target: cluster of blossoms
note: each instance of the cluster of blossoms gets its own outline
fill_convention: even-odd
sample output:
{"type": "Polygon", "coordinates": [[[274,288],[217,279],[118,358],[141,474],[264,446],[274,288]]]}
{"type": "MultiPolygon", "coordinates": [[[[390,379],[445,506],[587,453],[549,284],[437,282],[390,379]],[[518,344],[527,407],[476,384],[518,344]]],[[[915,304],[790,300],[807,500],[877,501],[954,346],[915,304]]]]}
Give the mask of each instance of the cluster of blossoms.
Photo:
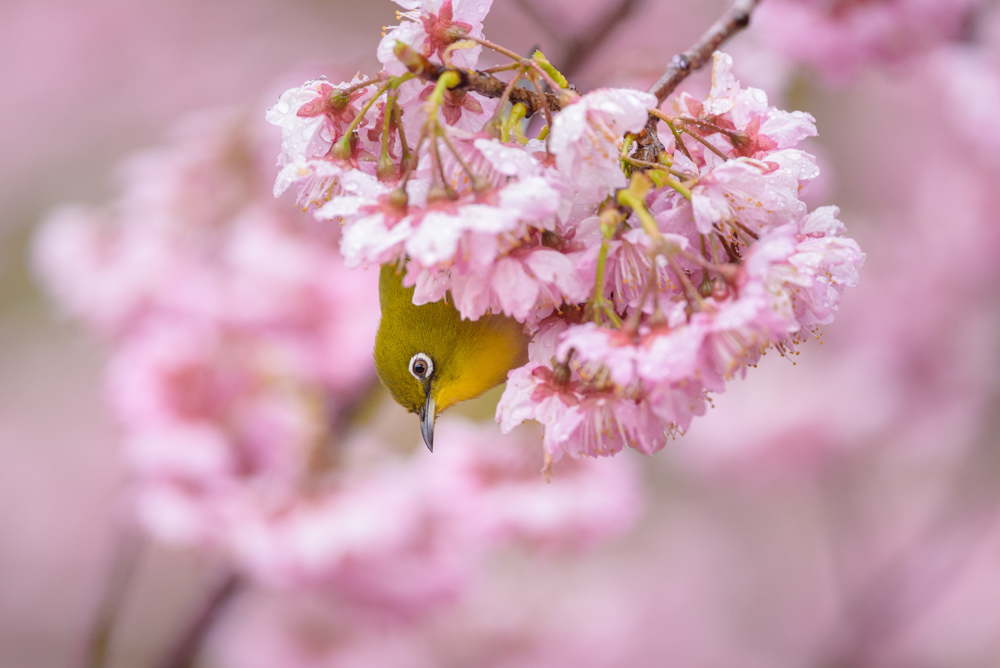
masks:
{"type": "Polygon", "coordinates": [[[377,272],[348,269],[337,251],[338,233],[270,197],[273,145],[265,140],[271,129],[236,113],[222,113],[195,119],[167,146],[139,156],[126,167],[124,195],[105,209],[69,208],[54,213],[42,228],[36,247],[37,268],[62,306],[110,342],[109,399],[122,431],[129,506],[141,529],[167,542],[195,547],[220,555],[252,580],[281,590],[336,590],[346,607],[407,616],[458,597],[482,561],[500,545],[584,548],[628,529],[640,509],[635,471],[625,465],[614,470],[581,462],[550,487],[537,477],[537,441],[526,434],[501,444],[497,425],[442,424],[441,432],[465,445],[430,461],[407,449],[396,447],[365,429],[360,417],[378,385],[371,352],[378,315],[377,272]]]}
{"type": "Polygon", "coordinates": [[[839,223],[836,206],[808,211],[799,193],[819,173],[813,157],[795,146],[817,131],[809,114],[775,109],[759,89],[742,87],[731,72],[731,57],[716,52],[710,93],[704,100],[683,94],[669,100],[672,112],[662,111],[655,95],[631,89],[601,89],[580,96],[544,57],[522,58],[480,36],[489,1],[410,0],[401,26],[389,29],[377,51],[385,69],[376,77],[334,85],[319,79],[285,92],[267,114],[284,136],[275,193],[295,185],[301,207],[343,228],[340,249],[348,266],[394,263],[406,268],[404,284],[415,287],[414,304],[450,298],[465,319],[501,312],[522,322],[532,337],[528,364],[512,371],[496,415],[505,432],[528,419],[543,424],[546,457],[611,455],[627,446],[652,454],[705,410],[708,392],[720,392],[772,347],[785,354],[832,319],[844,287],[855,286],[865,256],[839,223]],[[511,64],[476,72],[479,53],[484,46],[512,59],[511,64]],[[537,135],[524,117],[532,112],[546,117],[537,135]],[[503,71],[512,73],[505,83],[491,74],[503,71]]]}

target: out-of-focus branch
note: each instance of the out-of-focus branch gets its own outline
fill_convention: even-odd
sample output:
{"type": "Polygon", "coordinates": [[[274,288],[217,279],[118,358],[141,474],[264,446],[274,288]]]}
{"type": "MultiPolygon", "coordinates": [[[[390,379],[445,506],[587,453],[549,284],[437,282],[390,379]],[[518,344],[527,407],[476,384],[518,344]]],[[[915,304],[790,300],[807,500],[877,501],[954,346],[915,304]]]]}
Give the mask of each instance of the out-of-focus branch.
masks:
{"type": "Polygon", "coordinates": [[[568,39],[561,36],[547,18],[538,11],[536,3],[531,0],[515,0],[515,3],[525,15],[551,36],[561,43],[560,56],[557,64],[561,72],[570,78],[614,31],[618,26],[634,12],[643,0],[620,0],[617,6],[597,18],[580,36],[568,39]]]}
{"type": "Polygon", "coordinates": [[[541,28],[553,38],[564,42],[564,39],[554,27],[547,17],[543,15],[543,13],[539,11],[537,3],[532,0],[514,0],[513,4],[517,5],[520,11],[526,15],[531,21],[541,28]]]}
{"type": "MultiPolygon", "coordinates": [[[[844,627],[842,636],[834,640],[831,665],[863,665],[879,647],[917,620],[920,614],[931,609],[936,599],[948,592],[965,565],[972,559],[997,523],[1000,503],[997,481],[1000,476],[1000,451],[996,447],[995,435],[1000,427],[1000,418],[995,411],[985,411],[992,416],[980,426],[980,433],[957,466],[941,504],[916,536],[871,574],[846,602],[843,615],[844,627]]],[[[987,406],[1000,407],[1000,388],[993,388],[987,406]]]]}
{"type": "Polygon", "coordinates": [[[123,524],[118,527],[111,563],[89,637],[83,664],[87,668],[102,668],[107,665],[110,648],[116,626],[140,557],[143,542],[142,537],[134,526],[123,524]]]}
{"type": "MultiPolygon", "coordinates": [[[[648,89],[661,104],[689,74],[704,66],[718,47],[749,24],[750,15],[761,0],[736,0],[732,7],[704,33],[694,45],[683,53],[674,56],[663,75],[648,89]]],[[[502,98],[507,83],[486,72],[449,67],[434,63],[410,47],[400,44],[397,55],[410,72],[427,81],[435,81],[447,72],[454,71],[460,75],[459,89],[473,91],[491,98],[502,98]]],[[[513,104],[522,103],[529,109],[529,116],[546,108],[552,111],[561,110],[562,102],[558,96],[548,92],[543,94],[516,87],[510,91],[509,98],[513,104]]],[[[640,159],[654,163],[662,147],[655,135],[656,119],[652,117],[639,141],[640,159]]],[[[616,20],[596,29],[593,37],[603,40],[626,14],[633,10],[639,0],[624,0],[616,20]]],[[[593,41],[579,47],[585,50],[593,49],[593,41]]]]}
{"type": "Polygon", "coordinates": [[[160,664],[160,668],[190,668],[196,660],[206,637],[227,604],[239,590],[244,581],[241,577],[231,572],[222,577],[209,593],[200,607],[179,635],[160,664]]]}

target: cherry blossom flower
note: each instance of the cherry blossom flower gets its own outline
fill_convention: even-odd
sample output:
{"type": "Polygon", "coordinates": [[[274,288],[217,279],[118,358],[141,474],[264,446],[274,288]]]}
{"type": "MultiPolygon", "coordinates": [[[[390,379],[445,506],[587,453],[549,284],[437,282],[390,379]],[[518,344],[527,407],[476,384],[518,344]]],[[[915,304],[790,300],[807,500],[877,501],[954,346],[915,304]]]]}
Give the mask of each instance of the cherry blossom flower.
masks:
{"type": "MultiPolygon", "coordinates": [[[[272,107],[266,111],[267,121],[282,128],[282,148],[278,160],[279,166],[283,167],[299,162],[326,156],[335,142],[341,138],[346,130],[355,120],[361,107],[372,94],[372,86],[364,86],[366,80],[356,76],[352,81],[333,86],[324,78],[308,81],[299,87],[290,89],[281,95],[272,107]],[[352,89],[349,93],[343,92],[352,89]]],[[[357,127],[362,127],[376,120],[363,117],[357,127]]]]}
{"type": "Polygon", "coordinates": [[[648,110],[657,106],[656,98],[647,93],[629,89],[602,89],[588,93],[563,109],[553,121],[551,140],[551,149],[556,158],[558,168],[575,186],[579,196],[590,202],[599,202],[615,189],[625,186],[626,180],[617,161],[624,133],[640,131],[646,124],[648,110]]]}
{"type": "MultiPolygon", "coordinates": [[[[817,135],[815,121],[810,114],[799,111],[788,112],[769,105],[766,93],[759,88],[743,87],[732,72],[733,60],[729,54],[717,51],[713,56],[712,86],[704,101],[700,100],[687,93],[681,93],[673,104],[683,117],[689,116],[697,122],[691,128],[713,142],[713,146],[733,157],[760,158],[776,150],[794,147],[805,138],[817,135]],[[721,142],[716,134],[720,130],[731,133],[731,142],[721,142]]],[[[693,146],[694,150],[702,152],[700,146],[693,146]]]]}
{"type": "MultiPolygon", "coordinates": [[[[482,38],[482,23],[492,4],[492,0],[393,0],[408,11],[399,14],[405,20],[400,25],[389,28],[376,50],[378,57],[390,74],[398,76],[407,72],[406,67],[399,61],[394,52],[396,43],[401,41],[435,62],[441,63],[445,50],[463,34],[482,38]]],[[[482,47],[477,46],[452,50],[450,58],[451,62],[458,67],[475,68],[482,47]]]]}

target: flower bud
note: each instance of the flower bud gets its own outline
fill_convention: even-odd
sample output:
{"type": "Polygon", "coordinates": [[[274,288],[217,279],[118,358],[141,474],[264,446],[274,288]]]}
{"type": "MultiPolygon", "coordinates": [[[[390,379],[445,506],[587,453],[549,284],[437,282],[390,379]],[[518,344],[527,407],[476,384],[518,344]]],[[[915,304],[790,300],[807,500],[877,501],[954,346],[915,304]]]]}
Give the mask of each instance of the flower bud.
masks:
{"type": "Polygon", "coordinates": [[[398,176],[398,167],[386,152],[379,159],[376,168],[376,174],[379,181],[386,182],[394,181],[398,176]]]}
{"type": "Polygon", "coordinates": [[[403,185],[393,190],[388,197],[388,204],[393,208],[404,214],[406,213],[408,205],[408,196],[403,185]]]}

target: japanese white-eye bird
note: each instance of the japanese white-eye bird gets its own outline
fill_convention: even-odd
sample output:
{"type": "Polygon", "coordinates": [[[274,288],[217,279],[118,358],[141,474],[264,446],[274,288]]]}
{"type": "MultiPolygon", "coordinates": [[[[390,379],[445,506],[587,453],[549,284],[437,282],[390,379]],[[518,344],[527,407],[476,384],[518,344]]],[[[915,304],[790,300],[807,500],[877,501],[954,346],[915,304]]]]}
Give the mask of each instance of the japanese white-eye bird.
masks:
{"type": "Polygon", "coordinates": [[[476,397],[506,380],[508,371],[527,362],[527,337],[520,322],[502,315],[487,314],[474,321],[464,320],[448,300],[417,306],[412,303],[414,288],[404,288],[401,275],[393,265],[382,265],[379,286],[381,318],[375,340],[374,357],[377,374],[396,401],[410,412],[419,415],[422,436],[428,448],[433,452],[433,428],[437,414],[458,402],[476,397]]]}

